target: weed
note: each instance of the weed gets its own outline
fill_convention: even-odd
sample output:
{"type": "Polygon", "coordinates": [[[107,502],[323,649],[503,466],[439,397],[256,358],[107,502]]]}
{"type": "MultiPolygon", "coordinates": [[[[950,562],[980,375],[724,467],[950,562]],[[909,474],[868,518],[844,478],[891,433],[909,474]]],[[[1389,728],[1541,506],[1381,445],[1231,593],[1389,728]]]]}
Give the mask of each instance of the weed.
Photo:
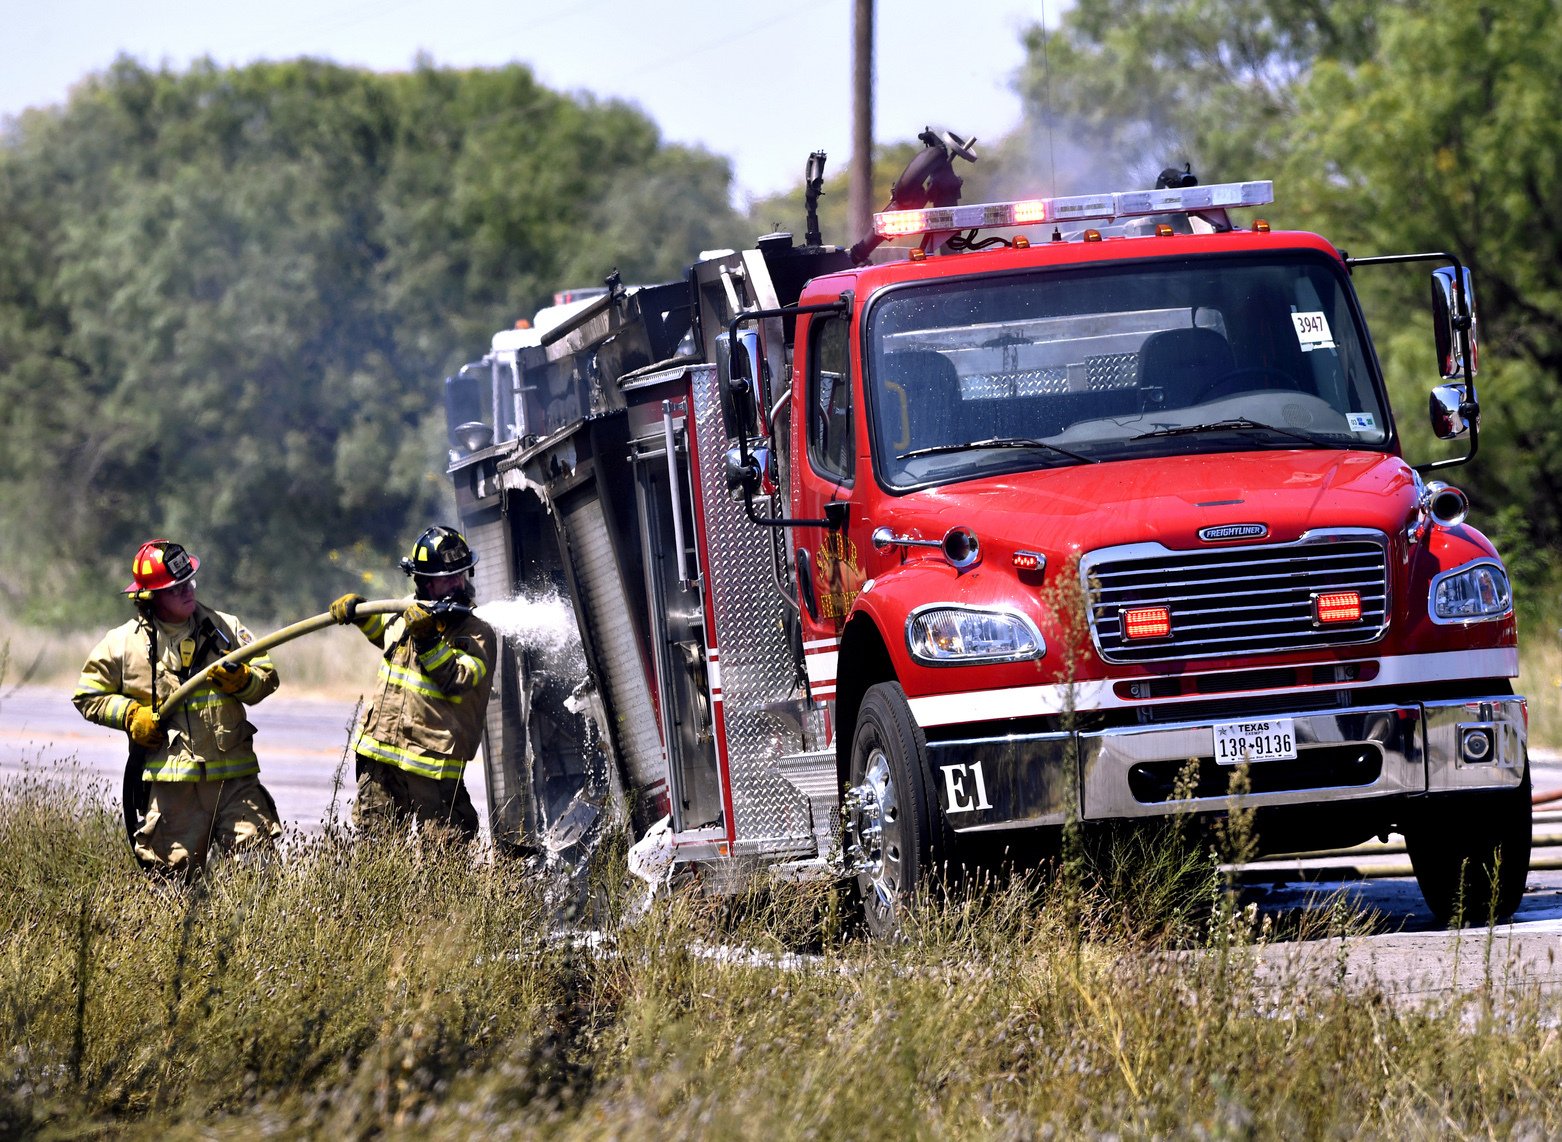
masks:
{"type": "MultiPolygon", "coordinates": [[[[831,887],[756,874],[717,896],[690,882],[639,913],[612,852],[592,874],[592,933],[556,931],[549,886],[527,862],[423,847],[403,837],[353,843],[341,832],[290,839],[282,863],[219,862],[196,887],[147,880],[132,863],[107,797],[32,775],[0,787],[0,856],[11,882],[0,898],[0,1132],[7,1136],[312,1137],[851,1137],[864,1128],[903,1137],[1479,1135],[1555,1136],[1562,1128],[1558,997],[1524,988],[1489,943],[1475,996],[1397,1005],[1375,988],[1265,951],[1268,932],[1224,881],[1205,834],[1174,819],[1157,832],[1126,833],[1075,883],[1044,867],[998,880],[972,876],[907,908],[900,941],[874,942],[841,933],[831,887]]],[[[1362,920],[1338,900],[1309,920],[1318,933],[1350,932],[1362,920]]],[[[1223,842],[1241,852],[1240,821],[1223,842]]]]}

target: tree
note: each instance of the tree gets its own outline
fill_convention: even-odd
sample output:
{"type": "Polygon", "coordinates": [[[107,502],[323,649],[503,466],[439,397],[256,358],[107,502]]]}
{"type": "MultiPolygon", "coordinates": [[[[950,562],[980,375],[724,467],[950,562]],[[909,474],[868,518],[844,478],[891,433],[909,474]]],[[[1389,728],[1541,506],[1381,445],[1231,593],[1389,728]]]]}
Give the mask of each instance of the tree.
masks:
{"type": "MultiPolygon", "coordinates": [[[[1375,58],[1355,63],[1324,61],[1314,70],[1302,99],[1295,170],[1313,172],[1305,188],[1305,218],[1330,225],[1344,243],[1361,252],[1400,248],[1449,250],[1471,267],[1479,290],[1483,408],[1482,460],[1460,475],[1490,510],[1517,505],[1534,541],[1554,548],[1562,538],[1562,252],[1562,131],[1554,109],[1562,100],[1562,77],[1554,63],[1562,42],[1562,11],[1546,0],[1517,0],[1504,4],[1414,5],[1384,13],[1375,58]]],[[[1430,359],[1423,350],[1419,359],[1390,354],[1401,392],[1424,390],[1430,359]]]]}
{"type": "Polygon", "coordinates": [[[729,240],[736,218],[726,204],[729,169],[717,158],[662,144],[654,124],[626,105],[561,96],[540,87],[524,67],[455,72],[421,64],[405,75],[383,76],[310,60],[229,69],[202,62],[183,74],[122,61],[79,87],[66,106],[27,114],[6,127],[0,165],[0,397],[9,411],[0,433],[0,526],[13,541],[0,554],[10,607],[41,618],[111,614],[130,551],[150,535],[171,535],[202,554],[222,599],[255,615],[314,611],[362,575],[390,569],[411,535],[451,514],[438,379],[486,349],[491,332],[532,311],[557,289],[622,264],[636,274],[676,275],[682,246],[729,240]]]}
{"type": "Polygon", "coordinates": [[[1207,182],[1252,177],[1253,162],[1285,152],[1299,87],[1318,59],[1360,60],[1369,56],[1375,41],[1375,13],[1384,6],[1360,0],[1320,0],[1281,5],[1267,0],[1078,0],[1049,40],[1038,25],[1026,32],[1027,59],[1017,83],[1025,109],[1025,139],[1041,171],[1057,181],[1058,193],[1085,192],[1123,185],[1150,185],[1163,166],[1192,162],[1207,182]]]}

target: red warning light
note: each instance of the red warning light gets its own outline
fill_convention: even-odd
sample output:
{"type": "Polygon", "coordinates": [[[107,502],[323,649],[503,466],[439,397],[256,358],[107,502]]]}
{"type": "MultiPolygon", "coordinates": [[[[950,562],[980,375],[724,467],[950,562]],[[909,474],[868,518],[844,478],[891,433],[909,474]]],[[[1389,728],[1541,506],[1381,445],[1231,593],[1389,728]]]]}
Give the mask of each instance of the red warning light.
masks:
{"type": "Polygon", "coordinates": [[[1124,633],[1128,639],[1164,638],[1170,635],[1171,628],[1169,607],[1164,606],[1127,609],[1121,612],[1124,633]]]}
{"type": "Polygon", "coordinates": [[[1320,624],[1352,623],[1361,621],[1362,610],[1359,592],[1353,591],[1319,593],[1314,596],[1314,614],[1316,622],[1320,624]]]}

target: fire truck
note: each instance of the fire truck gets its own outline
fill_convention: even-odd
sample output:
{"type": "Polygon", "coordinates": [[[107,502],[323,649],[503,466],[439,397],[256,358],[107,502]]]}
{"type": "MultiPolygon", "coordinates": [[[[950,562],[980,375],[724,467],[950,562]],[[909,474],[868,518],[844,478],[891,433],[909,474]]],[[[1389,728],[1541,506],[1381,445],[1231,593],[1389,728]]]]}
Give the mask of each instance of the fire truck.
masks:
{"type": "Polygon", "coordinates": [[[654,829],[671,866],[714,878],[760,864],[840,876],[857,886],[870,929],[885,933],[946,864],[984,853],[1046,851],[1063,830],[1250,809],[1263,851],[1319,849],[1402,833],[1424,901],[1439,919],[1505,917],[1520,904],[1530,857],[1530,785],[1511,586],[1498,551],[1467,519],[1467,497],[1434,475],[1475,455],[1479,431],[1475,297],[1470,272],[1450,253],[1351,257],[1317,234],[1281,231],[1254,214],[1274,199],[1268,181],[1204,185],[1172,168],[1150,189],[961,205],[954,159],[974,157],[964,139],[930,132],[867,236],[849,249],[823,243],[815,209],[824,156],[811,158],[805,237],[767,233],[751,249],[705,253],[680,281],[629,288],[615,278],[561,324],[496,351],[445,383],[460,522],[478,554],[479,598],[558,599],[579,639],[563,657],[509,637],[497,669],[484,755],[495,839],[522,848],[567,846],[612,798],[627,799],[637,833],[654,829]],[[1428,263],[1437,376],[1428,407],[1443,459],[1407,461],[1352,276],[1411,261],[1428,263]]]}

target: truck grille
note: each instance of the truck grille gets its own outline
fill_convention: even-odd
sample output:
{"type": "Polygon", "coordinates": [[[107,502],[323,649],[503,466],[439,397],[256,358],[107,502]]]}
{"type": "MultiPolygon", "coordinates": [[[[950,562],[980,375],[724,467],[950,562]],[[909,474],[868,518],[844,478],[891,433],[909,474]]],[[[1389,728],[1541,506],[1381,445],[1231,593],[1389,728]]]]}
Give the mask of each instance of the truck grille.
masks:
{"type": "Polygon", "coordinates": [[[1313,534],[1296,543],[1175,552],[1155,543],[1098,550],[1084,557],[1080,567],[1089,591],[1092,634],[1101,657],[1108,662],[1148,662],[1291,652],[1370,642],[1381,636],[1387,624],[1388,604],[1386,541],[1380,532],[1355,530],[1313,534]],[[1313,595],[1333,591],[1357,591],[1362,601],[1360,621],[1321,626],[1314,622],[1313,595]],[[1170,635],[1161,638],[1127,639],[1121,614],[1127,609],[1164,606],[1170,611],[1170,635]]]}

